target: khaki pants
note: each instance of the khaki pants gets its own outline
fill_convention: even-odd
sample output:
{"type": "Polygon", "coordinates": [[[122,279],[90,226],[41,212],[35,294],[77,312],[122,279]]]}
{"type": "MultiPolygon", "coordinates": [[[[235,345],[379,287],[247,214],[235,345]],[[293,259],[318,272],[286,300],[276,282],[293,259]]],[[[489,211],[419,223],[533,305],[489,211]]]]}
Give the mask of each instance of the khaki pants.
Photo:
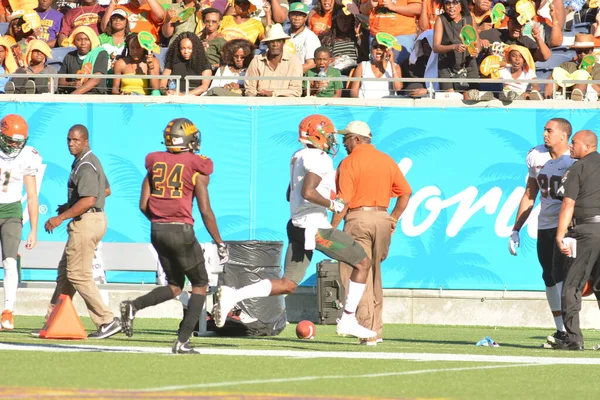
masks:
{"type": "MultiPolygon", "coordinates": [[[[382,338],[383,322],[382,318],[383,304],[383,294],[381,274],[381,264],[387,257],[391,240],[391,222],[389,214],[385,211],[367,211],[357,210],[348,213],[345,218],[344,231],[363,247],[372,263],[368,275],[364,294],[359,304],[356,315],[359,323],[363,326],[376,332],[378,338],[382,338]]],[[[347,291],[347,286],[353,268],[346,264],[340,264],[340,274],[347,291]]]]}
{"type": "Polygon", "coordinates": [[[49,314],[62,293],[72,297],[77,291],[83,299],[93,322],[98,326],[112,322],[114,318],[113,314],[103,302],[98,289],[93,279],[92,266],[95,249],[105,234],[107,227],[107,220],[104,212],[83,214],[79,220],[72,219],[67,226],[68,238],[63,254],[58,266],[57,284],[49,308],[49,314]]]}

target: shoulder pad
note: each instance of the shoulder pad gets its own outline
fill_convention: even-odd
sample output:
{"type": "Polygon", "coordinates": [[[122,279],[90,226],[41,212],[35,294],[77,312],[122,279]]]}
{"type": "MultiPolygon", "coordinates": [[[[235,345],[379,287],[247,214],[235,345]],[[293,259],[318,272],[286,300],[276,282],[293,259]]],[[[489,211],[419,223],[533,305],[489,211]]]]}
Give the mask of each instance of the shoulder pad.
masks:
{"type": "Polygon", "coordinates": [[[199,154],[197,166],[198,172],[199,172],[205,175],[209,175],[213,173],[214,167],[213,163],[211,159],[207,157],[199,154]]]}
{"type": "Polygon", "coordinates": [[[527,154],[528,155],[533,152],[536,148],[537,147],[534,147],[530,149],[527,154]]]}

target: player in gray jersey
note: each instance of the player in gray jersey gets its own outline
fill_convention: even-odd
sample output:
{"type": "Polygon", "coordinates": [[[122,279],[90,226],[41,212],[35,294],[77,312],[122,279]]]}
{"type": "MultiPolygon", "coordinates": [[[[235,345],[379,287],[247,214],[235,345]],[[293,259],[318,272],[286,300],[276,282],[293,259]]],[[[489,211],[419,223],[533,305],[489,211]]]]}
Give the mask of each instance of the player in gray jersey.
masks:
{"type": "Polygon", "coordinates": [[[538,193],[540,194],[540,212],[538,218],[538,233],[537,248],[538,258],[542,268],[542,275],[546,288],[546,295],[556,326],[556,332],[552,335],[547,337],[548,343],[555,343],[557,338],[562,340],[565,336],[565,331],[561,309],[562,282],[564,277],[564,256],[557,247],[555,240],[561,201],[556,195],[562,178],[566,171],[575,161],[570,157],[568,143],[572,130],[571,124],[563,118],[553,118],[546,123],[543,136],[544,144],[535,147],[529,151],[526,160],[528,171],[528,177],[525,191],[520,203],[512,233],[509,242],[509,250],[512,255],[517,256],[516,248],[520,245],[519,232],[531,213],[538,193]]]}

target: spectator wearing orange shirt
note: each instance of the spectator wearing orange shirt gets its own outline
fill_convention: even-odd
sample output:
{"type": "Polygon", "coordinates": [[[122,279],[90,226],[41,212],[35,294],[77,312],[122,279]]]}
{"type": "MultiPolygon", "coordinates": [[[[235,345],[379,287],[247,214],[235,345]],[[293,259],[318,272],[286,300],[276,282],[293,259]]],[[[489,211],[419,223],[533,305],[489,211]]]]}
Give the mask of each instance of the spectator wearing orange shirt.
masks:
{"type": "MultiPolygon", "coordinates": [[[[399,219],[406,207],[411,193],[411,188],[395,161],[388,155],[378,150],[371,143],[372,131],[364,121],[352,121],[339,134],[344,135],[343,143],[348,155],[338,166],[336,184],[338,197],[346,203],[344,210],[332,218],[332,227],[336,229],[343,218],[345,221],[344,230],[364,248],[372,263],[369,271],[364,294],[359,304],[356,314],[359,324],[377,333],[376,340],[361,341],[361,344],[375,345],[382,340],[383,321],[382,317],[383,295],[381,272],[381,264],[387,257],[392,235],[399,219]],[[398,198],[390,215],[387,211],[392,197],[398,198]]],[[[341,282],[348,282],[352,268],[344,264],[340,264],[341,282]]]]}
{"type": "Polygon", "coordinates": [[[332,25],[332,21],[334,5],[334,0],[320,0],[313,9],[309,17],[308,24],[309,29],[313,32],[318,36],[327,31],[331,29],[332,25]]]}
{"type": "Polygon", "coordinates": [[[12,13],[12,9],[8,0],[0,0],[0,22],[9,22],[10,18],[10,16],[12,13]]]}
{"type": "Polygon", "coordinates": [[[433,29],[437,16],[443,13],[443,5],[441,0],[424,0],[421,13],[418,18],[418,26],[420,31],[423,32],[430,29],[433,29]]]}
{"type": "Polygon", "coordinates": [[[380,32],[384,32],[395,36],[397,41],[402,47],[401,51],[394,50],[396,57],[396,63],[400,64],[407,59],[412,51],[416,39],[417,21],[421,14],[423,0],[361,0],[360,12],[369,16],[369,28],[372,41],[376,34],[380,32]]]}
{"type": "Polygon", "coordinates": [[[161,26],[164,22],[166,17],[166,11],[161,5],[158,0],[131,0],[127,5],[118,5],[118,0],[114,0],[110,2],[102,19],[102,30],[105,31],[114,10],[121,9],[127,13],[127,18],[129,26],[131,32],[137,33],[144,31],[151,33],[157,42],[159,39],[159,31],[161,26]]]}

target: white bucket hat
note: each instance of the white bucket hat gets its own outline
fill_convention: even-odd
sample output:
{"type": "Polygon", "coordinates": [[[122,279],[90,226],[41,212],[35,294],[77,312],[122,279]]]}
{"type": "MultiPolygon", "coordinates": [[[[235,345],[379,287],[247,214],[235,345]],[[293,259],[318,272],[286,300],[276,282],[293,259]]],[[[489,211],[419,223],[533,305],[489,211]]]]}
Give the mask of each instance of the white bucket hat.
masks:
{"type": "Polygon", "coordinates": [[[266,27],[265,38],[260,42],[266,42],[276,40],[285,40],[290,39],[290,36],[285,33],[281,24],[277,23],[276,24],[272,24],[266,27]]]}

